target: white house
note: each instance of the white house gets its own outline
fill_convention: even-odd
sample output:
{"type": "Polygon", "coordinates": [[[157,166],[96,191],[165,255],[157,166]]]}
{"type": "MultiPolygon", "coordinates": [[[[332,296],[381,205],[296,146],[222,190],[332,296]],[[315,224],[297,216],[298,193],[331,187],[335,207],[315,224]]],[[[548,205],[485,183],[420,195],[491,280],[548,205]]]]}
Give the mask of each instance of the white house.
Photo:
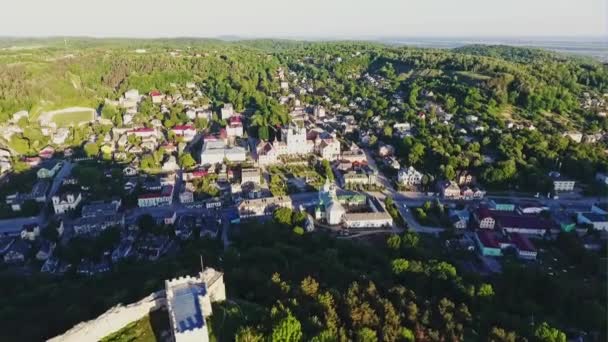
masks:
{"type": "Polygon", "coordinates": [[[172,155],[171,156],[170,155],[164,163],[163,162],[162,169],[164,171],[171,172],[175,171],[179,169],[179,165],[177,163],[176,157],[172,155]]]}
{"type": "Polygon", "coordinates": [[[69,129],[63,127],[58,129],[57,130],[53,135],[52,138],[52,142],[57,145],[61,145],[65,142],[69,135],[69,129]]]}
{"type": "Polygon", "coordinates": [[[31,241],[35,241],[40,235],[40,226],[37,224],[26,224],[28,225],[24,225],[22,230],[21,231],[20,235],[22,239],[31,241]]]}
{"type": "Polygon", "coordinates": [[[399,170],[398,175],[398,182],[403,185],[409,186],[413,185],[417,185],[421,184],[423,175],[411,166],[406,169],[403,169],[399,170]]]}
{"type": "Polygon", "coordinates": [[[332,161],[337,160],[340,155],[340,142],[336,139],[323,139],[319,144],[315,144],[315,151],[322,159],[332,161]]]}
{"type": "Polygon", "coordinates": [[[343,223],[346,228],[371,228],[392,227],[393,223],[393,219],[388,213],[384,212],[368,212],[366,213],[347,213],[343,215],[343,223]]]}
{"type": "Polygon", "coordinates": [[[313,108],[313,115],[317,118],[324,118],[326,115],[325,109],[323,106],[317,105],[313,108]]]}
{"type": "Polygon", "coordinates": [[[190,125],[177,125],[172,128],[171,131],[173,133],[178,137],[182,137],[184,141],[188,142],[193,140],[193,139],[196,135],[196,130],[194,126],[190,125]]]}
{"type": "Polygon", "coordinates": [[[153,105],[154,104],[160,104],[164,98],[164,95],[160,92],[156,90],[149,92],[149,96],[151,97],[153,105]]]}
{"type": "Polygon", "coordinates": [[[564,192],[568,191],[572,191],[574,190],[575,182],[574,180],[559,177],[553,180],[554,190],[556,192],[564,191],[564,192]]]}
{"type": "Polygon", "coordinates": [[[143,194],[138,197],[138,207],[152,207],[164,205],[170,205],[172,202],[174,185],[166,185],[162,187],[160,192],[151,193],[143,194]]]}
{"type": "Polygon", "coordinates": [[[127,131],[127,135],[134,135],[142,138],[153,137],[157,136],[157,132],[155,129],[142,127],[143,128],[138,128],[127,131]]]}
{"type": "Polygon", "coordinates": [[[230,122],[226,125],[226,133],[227,137],[242,137],[243,135],[243,125],[239,116],[234,116],[230,118],[230,122]]]}
{"type": "Polygon", "coordinates": [[[78,206],[81,201],[82,197],[80,192],[74,193],[67,192],[65,193],[59,194],[52,197],[52,202],[55,214],[63,214],[70,210],[74,210],[78,206]]]}
{"type": "Polygon", "coordinates": [[[208,164],[212,164],[223,163],[224,159],[226,159],[231,162],[242,162],[246,160],[246,153],[245,149],[239,146],[228,146],[224,141],[216,140],[210,140],[204,142],[201,152],[200,160],[202,165],[208,164]]]}
{"type": "Polygon", "coordinates": [[[292,203],[291,199],[287,196],[283,196],[279,197],[275,197],[265,198],[246,200],[240,203],[238,207],[239,215],[241,218],[245,218],[261,216],[270,215],[277,209],[283,207],[288,208],[292,208],[292,203]]]}
{"type": "Polygon", "coordinates": [[[235,114],[234,110],[233,105],[229,103],[225,103],[221,109],[221,118],[222,120],[226,120],[230,118],[235,114]]]}
{"type": "Polygon", "coordinates": [[[263,166],[274,164],[278,162],[278,156],[279,156],[278,152],[274,147],[272,143],[264,141],[260,141],[256,148],[256,154],[258,165],[263,166]]]}
{"type": "Polygon", "coordinates": [[[260,170],[256,168],[245,168],[247,169],[242,169],[241,174],[241,184],[249,183],[260,184],[260,170]]]}

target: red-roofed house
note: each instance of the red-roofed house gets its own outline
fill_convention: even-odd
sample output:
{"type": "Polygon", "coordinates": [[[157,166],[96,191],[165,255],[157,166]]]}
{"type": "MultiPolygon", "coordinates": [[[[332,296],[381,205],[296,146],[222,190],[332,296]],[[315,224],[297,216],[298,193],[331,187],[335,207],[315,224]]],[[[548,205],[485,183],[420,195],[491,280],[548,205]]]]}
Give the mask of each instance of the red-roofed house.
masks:
{"type": "Polygon", "coordinates": [[[208,171],[204,170],[196,170],[198,171],[187,172],[189,173],[184,173],[183,178],[184,176],[184,180],[189,181],[194,180],[192,179],[197,179],[205,177],[209,174],[208,171]]]}
{"type": "Polygon", "coordinates": [[[47,146],[41,150],[38,155],[42,158],[44,159],[48,159],[52,158],[55,152],[55,150],[54,148],[50,146],[47,146]]]}
{"type": "Polygon", "coordinates": [[[173,193],[173,185],[166,185],[162,187],[160,192],[149,193],[143,194],[138,197],[138,207],[153,207],[163,205],[169,205],[172,203],[173,193]]]}
{"type": "Polygon", "coordinates": [[[243,135],[243,125],[239,116],[234,116],[230,118],[230,122],[229,123],[226,127],[226,133],[228,137],[242,137],[243,135]]]}
{"type": "Polygon", "coordinates": [[[41,163],[41,158],[39,157],[27,157],[23,158],[23,161],[29,165],[27,166],[34,167],[39,166],[41,163]]]}
{"type": "Polygon", "coordinates": [[[204,142],[211,141],[215,141],[219,140],[216,135],[210,134],[206,134],[205,136],[204,134],[203,140],[204,142]]]}
{"type": "Polygon", "coordinates": [[[502,254],[501,246],[496,232],[483,230],[480,230],[475,233],[475,241],[483,256],[501,256],[502,254]]]}
{"type": "Polygon", "coordinates": [[[494,215],[494,218],[498,227],[501,228],[510,233],[520,233],[525,234],[544,235],[548,229],[549,230],[555,227],[555,224],[550,220],[534,215],[502,215],[494,215]]]}
{"type": "Polygon", "coordinates": [[[510,239],[513,246],[516,249],[518,257],[523,259],[536,260],[537,254],[537,250],[528,238],[518,233],[510,233],[510,239]]]}
{"type": "Polygon", "coordinates": [[[161,92],[157,90],[154,90],[150,92],[149,95],[151,98],[153,103],[156,104],[160,104],[164,98],[164,96],[161,92]]]}
{"type": "Polygon", "coordinates": [[[165,150],[165,152],[169,153],[173,153],[173,152],[177,151],[177,146],[174,144],[166,142],[160,146],[165,150]]]}
{"type": "Polygon", "coordinates": [[[181,137],[182,137],[184,141],[188,142],[192,140],[195,136],[196,134],[196,130],[194,126],[190,125],[175,125],[171,130],[176,136],[181,137]]]}
{"type": "Polygon", "coordinates": [[[156,136],[157,134],[156,130],[152,128],[141,127],[141,128],[132,129],[127,132],[127,135],[134,135],[138,137],[144,138],[156,136]]]}

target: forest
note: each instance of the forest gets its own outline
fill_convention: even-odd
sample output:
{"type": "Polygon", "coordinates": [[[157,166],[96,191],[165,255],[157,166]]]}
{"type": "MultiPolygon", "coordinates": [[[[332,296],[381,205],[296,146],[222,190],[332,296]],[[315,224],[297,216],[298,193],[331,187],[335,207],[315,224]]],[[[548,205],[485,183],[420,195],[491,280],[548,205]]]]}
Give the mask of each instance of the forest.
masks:
{"type": "Polygon", "coordinates": [[[162,288],[164,279],[197,272],[201,255],[207,265],[223,270],[229,299],[251,314],[243,314],[227,328],[214,320],[217,341],[262,341],[414,341],[565,341],[565,336],[587,331],[593,340],[606,340],[606,294],[605,267],[598,254],[585,251],[577,238],[564,233],[557,241],[564,253],[562,261],[571,267],[571,274],[550,276],[537,264],[523,264],[514,259],[507,260],[501,274],[481,276],[462,267],[460,261],[470,258],[447,253],[437,240],[410,232],[363,241],[341,240],[322,232],[306,233],[295,227],[301,215],[285,211],[275,215],[274,222],[241,224],[231,235],[233,243],[229,249],[222,251],[221,242],[207,239],[184,242],[178,255],[153,262],[120,262],[110,274],[92,278],[69,275],[62,277],[2,275],[0,288],[5,295],[0,300],[0,339],[4,341],[36,341],[59,334],[81,321],[93,318],[117,303],[130,303],[162,288]]]}

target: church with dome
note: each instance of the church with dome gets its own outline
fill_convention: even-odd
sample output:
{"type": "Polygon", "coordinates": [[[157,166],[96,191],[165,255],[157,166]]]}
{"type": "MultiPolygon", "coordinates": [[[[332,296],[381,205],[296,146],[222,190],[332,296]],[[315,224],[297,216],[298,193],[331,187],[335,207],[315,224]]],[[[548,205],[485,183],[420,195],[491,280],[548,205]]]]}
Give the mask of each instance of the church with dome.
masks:
{"type": "Polygon", "coordinates": [[[342,223],[342,219],[346,212],[346,211],[338,199],[336,192],[336,186],[330,183],[328,178],[319,193],[319,203],[315,211],[315,218],[318,220],[324,218],[329,225],[338,225],[342,223]]]}
{"type": "Polygon", "coordinates": [[[393,218],[385,209],[377,198],[351,192],[342,193],[339,197],[336,192],[338,188],[327,180],[319,192],[318,205],[315,210],[315,219],[320,220],[324,219],[328,225],[335,226],[339,225],[346,229],[370,228],[374,229],[387,228],[393,226],[393,218]]]}

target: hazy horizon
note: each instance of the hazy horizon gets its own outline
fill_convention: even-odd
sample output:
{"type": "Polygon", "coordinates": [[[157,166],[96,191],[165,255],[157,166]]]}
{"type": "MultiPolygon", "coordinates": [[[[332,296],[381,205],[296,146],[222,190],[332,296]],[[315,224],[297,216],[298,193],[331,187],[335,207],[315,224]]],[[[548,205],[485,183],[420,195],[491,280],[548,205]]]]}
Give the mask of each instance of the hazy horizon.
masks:
{"type": "Polygon", "coordinates": [[[181,0],[170,3],[152,0],[88,2],[75,0],[58,0],[46,2],[35,0],[21,0],[4,7],[0,15],[0,37],[61,37],[66,36],[100,38],[217,38],[235,36],[244,38],[327,39],[366,39],[387,37],[428,38],[469,37],[486,38],[579,37],[606,37],[608,33],[608,7],[605,0],[514,0],[507,2],[500,0],[465,0],[446,2],[439,0],[380,0],[368,2],[310,0],[302,4],[294,4],[279,0],[248,1],[244,0],[228,0],[221,2],[181,0]]]}

